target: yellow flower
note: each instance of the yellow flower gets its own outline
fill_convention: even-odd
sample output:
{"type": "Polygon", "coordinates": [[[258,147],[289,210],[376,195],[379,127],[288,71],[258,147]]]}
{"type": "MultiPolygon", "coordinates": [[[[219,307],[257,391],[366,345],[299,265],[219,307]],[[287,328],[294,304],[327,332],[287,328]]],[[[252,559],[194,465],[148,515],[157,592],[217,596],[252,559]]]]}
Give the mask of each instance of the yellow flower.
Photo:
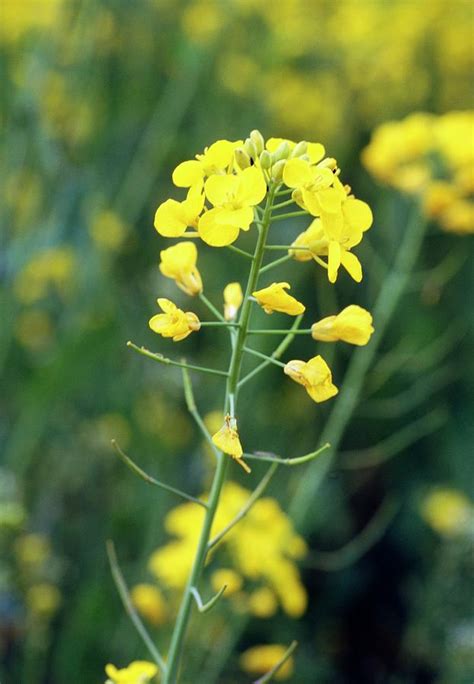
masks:
{"type": "Polygon", "coordinates": [[[319,403],[327,400],[334,396],[338,393],[338,389],[332,382],[332,375],[329,367],[319,354],[306,362],[299,360],[292,360],[285,365],[284,372],[288,375],[295,381],[304,386],[308,394],[315,402],[319,403]]]}
{"type": "Polygon", "coordinates": [[[178,308],[174,303],[164,298],[160,298],[156,301],[164,313],[155,315],[150,319],[149,324],[150,328],[155,332],[165,337],[171,337],[175,342],[185,339],[191,332],[200,330],[200,322],[196,314],[189,312],[185,312],[178,308]]]}
{"type": "Polygon", "coordinates": [[[313,259],[314,255],[318,256],[327,255],[328,249],[328,242],[323,230],[320,219],[315,218],[307,229],[298,235],[291,245],[294,249],[288,249],[289,255],[298,261],[309,261],[313,259]]]}
{"type": "Polygon", "coordinates": [[[29,533],[17,539],[15,543],[15,550],[19,563],[30,568],[40,568],[47,560],[51,553],[51,545],[49,540],[46,536],[36,533],[29,533]]]}
{"type": "Polygon", "coordinates": [[[165,601],[162,594],[156,586],[152,584],[141,583],[134,586],[131,590],[130,594],[132,602],[139,613],[155,625],[163,624],[166,620],[167,612],[165,601]]]}
{"type": "Polygon", "coordinates": [[[355,305],[350,305],[345,308],[337,315],[327,317],[315,323],[311,327],[311,333],[313,338],[320,341],[331,342],[339,340],[360,346],[366,345],[374,331],[372,324],[372,317],[370,313],[362,307],[355,305]]]}
{"type": "Polygon", "coordinates": [[[266,184],[262,170],[254,166],[245,169],[237,175],[213,175],[205,182],[205,194],[213,208],[203,214],[199,220],[198,231],[201,238],[208,244],[215,247],[221,247],[233,243],[238,237],[240,230],[248,231],[254,217],[253,207],[262,202],[267,190],[266,184]]]}
{"type": "Polygon", "coordinates": [[[290,289],[290,285],[284,281],[279,283],[273,283],[269,286],[265,288],[252,293],[267,314],[270,314],[276,311],[295,316],[305,312],[305,306],[286,292],[285,289],[290,289]]]}
{"type": "Polygon", "coordinates": [[[159,266],[161,272],[164,276],[175,279],[176,283],[183,291],[192,296],[202,292],[202,280],[199,272],[196,266],[197,258],[197,249],[194,243],[189,241],[181,242],[160,252],[161,262],[159,266]]]}
{"type": "Polygon", "coordinates": [[[231,321],[235,319],[243,300],[243,295],[241,287],[238,282],[232,282],[225,287],[223,292],[224,300],[224,315],[225,319],[231,321]]]}
{"type": "MultiPolygon", "coordinates": [[[[288,647],[277,644],[270,644],[252,647],[241,654],[239,661],[241,667],[247,674],[256,675],[264,674],[271,670],[283,657],[288,647]]],[[[291,655],[278,670],[274,677],[277,681],[289,678],[293,672],[293,659],[291,655]]]]}
{"type": "Polygon", "coordinates": [[[98,247],[111,252],[119,250],[122,246],[125,240],[127,233],[127,228],[119,216],[114,212],[110,210],[105,210],[97,213],[93,218],[89,226],[89,231],[93,239],[98,247]]]}
{"type": "Polygon", "coordinates": [[[466,496],[462,492],[452,489],[447,488],[440,489],[429,494],[422,503],[421,512],[423,517],[430,526],[436,531],[441,534],[450,535],[454,535],[465,530],[470,520],[473,521],[474,511],[474,507],[466,496]]]}
{"type": "Polygon", "coordinates": [[[110,682],[113,684],[147,684],[157,674],[158,670],[157,666],[155,664],[148,661],[134,661],[127,667],[119,670],[114,665],[110,664],[106,666],[105,671],[109,679],[106,684],[110,682]]]}
{"type": "Polygon", "coordinates": [[[211,577],[211,582],[213,589],[217,592],[221,590],[223,586],[226,586],[225,595],[229,596],[236,593],[241,589],[243,582],[242,577],[235,570],[227,568],[223,568],[215,571],[211,577]]]}
{"type": "Polygon", "coordinates": [[[278,605],[276,595],[269,587],[263,587],[254,591],[250,596],[248,602],[249,611],[254,615],[260,618],[267,618],[272,616],[276,613],[278,605]]]}
{"type": "Polygon", "coordinates": [[[187,227],[191,227],[196,228],[198,224],[198,218],[204,206],[204,196],[200,186],[195,186],[190,188],[184,201],[180,202],[173,199],[168,199],[159,206],[155,214],[154,225],[159,234],[165,237],[181,237],[185,232],[187,227]]]}
{"type": "Polygon", "coordinates": [[[212,437],[213,442],[222,452],[231,456],[247,473],[251,472],[250,467],[243,461],[242,456],[243,452],[238,433],[236,419],[227,415],[223,426],[212,437]]]}
{"type": "Polygon", "coordinates": [[[174,184],[179,187],[183,187],[200,186],[206,176],[221,173],[230,166],[233,160],[234,150],[242,144],[241,140],[233,142],[226,140],[219,140],[214,143],[205,149],[204,153],[196,155],[196,160],[184,161],[177,166],[172,175],[172,179],[174,184]]]}
{"type": "Polygon", "coordinates": [[[34,585],[29,588],[26,597],[26,602],[32,613],[41,618],[47,618],[52,616],[57,610],[61,602],[61,593],[57,587],[49,583],[44,582],[39,584],[34,585]]]}

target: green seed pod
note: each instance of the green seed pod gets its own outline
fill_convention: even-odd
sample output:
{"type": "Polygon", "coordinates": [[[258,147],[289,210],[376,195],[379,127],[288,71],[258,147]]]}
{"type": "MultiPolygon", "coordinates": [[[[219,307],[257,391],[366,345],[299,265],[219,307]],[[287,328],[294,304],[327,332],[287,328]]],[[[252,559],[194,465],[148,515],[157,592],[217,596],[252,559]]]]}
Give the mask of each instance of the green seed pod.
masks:
{"type": "Polygon", "coordinates": [[[261,152],[260,157],[260,164],[262,169],[266,170],[270,169],[270,168],[272,164],[272,158],[270,153],[266,150],[265,150],[261,152]]]}
{"type": "Polygon", "coordinates": [[[236,162],[241,170],[248,168],[251,164],[250,158],[246,151],[242,148],[237,148],[234,153],[236,162]]]}
{"type": "Polygon", "coordinates": [[[245,139],[244,148],[245,151],[251,159],[255,160],[258,156],[257,150],[255,145],[250,138],[245,139]]]}
{"type": "Polygon", "coordinates": [[[261,154],[264,149],[265,142],[263,137],[259,130],[252,130],[250,134],[250,138],[253,143],[254,144],[257,151],[257,154],[261,154]]]}
{"type": "Polygon", "coordinates": [[[299,157],[302,155],[306,154],[307,150],[307,142],[305,141],[300,141],[295,147],[292,152],[290,156],[294,158],[295,157],[299,157]]]}
{"type": "Polygon", "coordinates": [[[286,162],[286,159],[281,159],[274,164],[271,171],[271,176],[273,180],[277,182],[281,180],[282,180],[283,170],[285,166],[286,162]]]}

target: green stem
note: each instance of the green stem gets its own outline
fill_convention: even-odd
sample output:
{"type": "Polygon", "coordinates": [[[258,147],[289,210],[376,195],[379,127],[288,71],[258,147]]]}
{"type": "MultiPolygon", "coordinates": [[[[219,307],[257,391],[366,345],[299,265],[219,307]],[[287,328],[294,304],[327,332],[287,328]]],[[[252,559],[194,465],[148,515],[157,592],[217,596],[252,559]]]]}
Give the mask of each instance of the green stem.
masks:
{"type": "Polygon", "coordinates": [[[292,204],[295,204],[295,201],[291,198],[287,200],[275,205],[272,207],[272,211],[276,209],[279,209],[288,206],[292,204]]]}
{"type": "Polygon", "coordinates": [[[285,368],[285,364],[263,353],[245,346],[244,349],[245,352],[257,357],[261,358],[269,362],[279,366],[283,368],[285,368]]]}
{"type": "Polygon", "coordinates": [[[422,217],[418,206],[414,209],[411,219],[408,223],[392,268],[381,288],[373,310],[375,331],[369,344],[354,351],[338,396],[321,437],[321,441],[329,441],[332,446],[331,451],[309,467],[305,477],[301,477],[292,498],[289,514],[302,531],[309,526],[308,515],[309,509],[313,506],[318,488],[331,467],[346,428],[358,403],[366,374],[371,365],[384,334],[399,301],[406,287],[420,251],[427,223],[422,217]]]}
{"type": "Polygon", "coordinates": [[[262,267],[261,272],[262,273],[263,273],[277,266],[286,262],[292,258],[290,255],[286,255],[282,257],[273,261],[266,265],[262,267]]]}
{"type": "Polygon", "coordinates": [[[223,316],[219,311],[205,295],[202,292],[198,294],[199,298],[216,317],[219,321],[224,322],[226,322],[224,317],[223,316]]]}
{"type": "MultiPolygon", "coordinates": [[[[210,491],[208,502],[208,506],[201,531],[197,549],[192,568],[177,617],[169,649],[167,664],[168,669],[162,684],[177,684],[179,667],[185,634],[189,620],[193,599],[192,587],[197,587],[204,566],[211,530],[225,478],[226,470],[230,459],[221,452],[217,460],[217,465],[210,491]]],[[[264,254],[264,248],[271,220],[271,208],[276,189],[274,185],[269,190],[253,259],[251,266],[244,299],[240,314],[238,332],[232,350],[228,374],[224,405],[224,413],[228,411],[232,396],[235,400],[244,349],[251,313],[251,304],[250,295],[256,288],[264,254]]]]}
{"type": "MultiPolygon", "coordinates": [[[[287,329],[272,329],[268,330],[264,329],[250,329],[248,332],[249,335],[254,334],[264,334],[262,335],[269,334],[284,335],[288,334],[289,330],[287,329]]],[[[311,329],[299,329],[291,332],[293,334],[311,334],[311,329]]]]}
{"type": "Polygon", "coordinates": [[[234,327],[238,327],[238,325],[240,324],[226,321],[208,321],[204,322],[200,322],[201,327],[225,327],[229,328],[234,327]]]}
{"type": "Polygon", "coordinates": [[[184,362],[177,362],[162,356],[161,354],[154,353],[143,347],[140,347],[128,340],[127,346],[140,354],[165,365],[170,365],[197,371],[204,373],[222,376],[226,377],[228,375],[226,371],[222,371],[206,367],[198,366],[192,364],[188,364],[184,362]]]}
{"type": "Polygon", "coordinates": [[[241,249],[233,245],[227,245],[227,248],[232,251],[241,255],[249,259],[253,259],[253,255],[251,253],[241,249]]]}
{"type": "Polygon", "coordinates": [[[303,210],[302,211],[298,211],[286,213],[272,217],[272,222],[279,220],[301,216],[306,215],[304,216],[309,216],[308,212],[303,210]]]}

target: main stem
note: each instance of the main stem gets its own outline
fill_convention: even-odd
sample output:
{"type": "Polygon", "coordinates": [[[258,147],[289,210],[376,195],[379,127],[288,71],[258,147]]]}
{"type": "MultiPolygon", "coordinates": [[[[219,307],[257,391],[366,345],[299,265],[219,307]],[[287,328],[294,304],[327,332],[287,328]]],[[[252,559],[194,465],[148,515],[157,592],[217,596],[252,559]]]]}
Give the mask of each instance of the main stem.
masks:
{"type": "MultiPolygon", "coordinates": [[[[191,588],[196,586],[199,581],[204,565],[207,553],[211,530],[225,478],[229,457],[220,452],[217,457],[217,465],[210,491],[207,508],[191,572],[184,593],[171,640],[167,661],[167,671],[163,680],[163,684],[176,684],[178,680],[178,675],[184,639],[191,611],[193,599],[191,588]]],[[[230,406],[235,409],[237,390],[241,367],[244,348],[247,336],[252,304],[249,297],[256,287],[263,259],[266,240],[271,221],[271,210],[277,186],[271,186],[268,193],[262,221],[259,227],[259,234],[252,262],[239,321],[238,333],[232,350],[226,386],[224,405],[224,413],[228,412],[230,406]]]]}

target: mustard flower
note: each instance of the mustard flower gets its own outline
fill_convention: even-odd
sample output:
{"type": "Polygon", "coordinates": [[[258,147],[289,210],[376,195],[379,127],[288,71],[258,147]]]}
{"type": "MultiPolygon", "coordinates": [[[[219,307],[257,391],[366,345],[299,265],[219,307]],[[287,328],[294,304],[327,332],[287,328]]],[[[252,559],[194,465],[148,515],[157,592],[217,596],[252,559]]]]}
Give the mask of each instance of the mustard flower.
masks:
{"type": "Polygon", "coordinates": [[[441,488],[432,492],[426,497],[422,503],[421,510],[422,515],[425,520],[436,532],[449,536],[455,535],[463,532],[467,529],[467,525],[474,520],[474,507],[465,494],[458,490],[446,488],[441,488]]]}
{"type": "Polygon", "coordinates": [[[278,606],[277,598],[274,592],[269,587],[261,587],[253,592],[249,597],[248,602],[248,608],[250,613],[260,618],[267,618],[272,616],[276,613],[278,606]]]}
{"type": "MultiPolygon", "coordinates": [[[[263,675],[272,669],[283,657],[288,647],[277,644],[270,644],[268,645],[255,646],[245,651],[240,657],[240,667],[247,673],[253,675],[263,675]]],[[[287,679],[293,674],[293,658],[290,656],[278,670],[274,676],[275,680],[282,680],[287,679]]]]}
{"type": "Polygon", "coordinates": [[[243,300],[243,295],[241,287],[238,282],[232,282],[225,287],[223,292],[224,302],[224,318],[229,321],[235,320],[236,317],[243,300]]]}
{"type": "Polygon", "coordinates": [[[174,279],[179,288],[191,296],[202,292],[202,280],[199,272],[196,266],[197,258],[197,249],[194,243],[189,241],[181,242],[160,252],[161,261],[159,267],[162,274],[167,277],[174,279]]]}
{"type": "Polygon", "coordinates": [[[374,331],[372,324],[372,317],[370,313],[362,307],[355,305],[350,305],[336,315],[326,317],[311,326],[311,332],[313,339],[320,341],[331,342],[339,340],[360,346],[366,345],[374,331]]]}
{"type": "Polygon", "coordinates": [[[250,467],[242,460],[243,450],[239,438],[236,419],[227,414],[223,427],[211,437],[213,442],[222,452],[231,456],[247,473],[251,472],[250,467]]]}
{"type": "Polygon", "coordinates": [[[266,194],[267,188],[263,173],[260,168],[252,166],[235,175],[214,175],[208,178],[204,186],[206,197],[214,207],[200,217],[198,224],[198,232],[203,241],[214,247],[222,247],[233,243],[238,237],[240,230],[248,231],[254,218],[254,207],[262,201],[266,194]]]}
{"type": "Polygon", "coordinates": [[[294,194],[295,200],[300,200],[302,206],[318,217],[321,205],[331,207],[338,198],[344,195],[344,191],[342,187],[335,188],[331,187],[335,183],[336,177],[330,168],[325,164],[315,165],[302,158],[294,158],[287,161],[283,170],[283,181],[288,187],[297,190],[294,194]]]}
{"type": "Polygon", "coordinates": [[[108,677],[106,684],[147,684],[157,674],[158,670],[157,666],[155,664],[148,661],[134,661],[127,667],[119,670],[114,665],[110,664],[106,666],[105,671],[108,677]]]}
{"type": "Polygon", "coordinates": [[[159,206],[155,214],[154,225],[159,234],[165,237],[179,237],[183,235],[188,227],[197,228],[199,216],[204,208],[204,197],[202,190],[198,185],[190,188],[184,201],[179,202],[173,199],[168,199],[159,206]]]}
{"type": "Polygon", "coordinates": [[[131,589],[130,596],[132,601],[138,612],[154,625],[159,625],[165,622],[167,615],[167,611],[165,601],[163,596],[159,589],[153,584],[142,583],[136,585],[131,589]]]}
{"type": "Polygon", "coordinates": [[[226,140],[219,140],[214,143],[205,149],[204,153],[196,155],[196,159],[182,162],[175,169],[172,175],[173,183],[178,187],[185,187],[200,186],[206,176],[221,173],[231,165],[234,155],[234,150],[242,144],[242,140],[233,142],[226,140]]]}
{"type": "Polygon", "coordinates": [[[243,582],[242,576],[234,570],[229,568],[221,568],[215,571],[214,571],[211,577],[211,582],[213,589],[217,592],[221,590],[224,585],[226,587],[225,592],[226,596],[229,596],[238,592],[242,588],[243,582]]]}
{"type": "Polygon", "coordinates": [[[332,375],[329,367],[322,357],[318,355],[306,362],[299,360],[292,360],[285,365],[284,372],[288,375],[295,381],[304,386],[310,397],[317,403],[323,402],[333,397],[338,393],[338,389],[332,382],[332,375]]]}
{"type": "Polygon", "coordinates": [[[268,315],[276,311],[288,314],[294,316],[301,314],[305,311],[305,306],[285,291],[291,287],[287,282],[281,282],[277,283],[273,283],[269,286],[260,290],[253,292],[252,294],[268,315]]]}
{"type": "Polygon", "coordinates": [[[149,324],[150,328],[155,332],[165,337],[171,337],[175,342],[185,339],[191,332],[200,330],[200,322],[196,314],[192,312],[185,312],[178,308],[174,303],[164,298],[160,298],[156,301],[164,313],[155,315],[150,319],[149,324]]]}
{"type": "Polygon", "coordinates": [[[298,235],[291,246],[296,248],[288,250],[289,255],[298,261],[309,261],[313,259],[315,255],[318,256],[327,255],[328,251],[328,241],[325,235],[319,218],[315,218],[307,229],[298,235]]]}

